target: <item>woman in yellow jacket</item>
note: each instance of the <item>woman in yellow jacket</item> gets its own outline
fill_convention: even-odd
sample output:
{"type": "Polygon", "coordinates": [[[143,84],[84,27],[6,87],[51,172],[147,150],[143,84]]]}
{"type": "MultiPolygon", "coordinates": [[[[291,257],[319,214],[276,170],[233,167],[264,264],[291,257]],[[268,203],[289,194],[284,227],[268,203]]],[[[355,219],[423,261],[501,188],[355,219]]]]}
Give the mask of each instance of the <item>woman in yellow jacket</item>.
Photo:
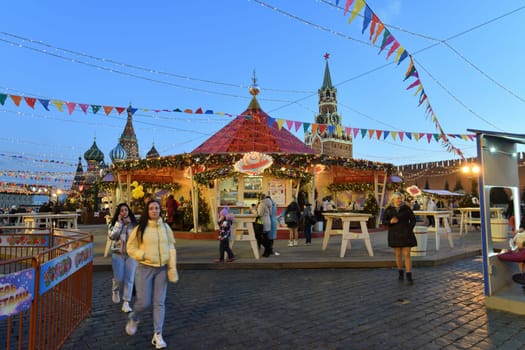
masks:
{"type": "Polygon", "coordinates": [[[125,332],[130,336],[136,333],[142,312],[153,304],[153,324],[154,332],[152,343],[157,349],[167,348],[167,345],[162,336],[162,331],[165,315],[165,301],[168,281],[167,266],[170,259],[170,249],[175,250],[175,241],[172,231],[168,225],[164,223],[161,217],[161,207],[158,201],[150,200],[147,204],[138,224],[131,233],[127,245],[128,254],[138,262],[135,277],[136,301],[134,305],[134,311],[130,313],[125,332]]]}

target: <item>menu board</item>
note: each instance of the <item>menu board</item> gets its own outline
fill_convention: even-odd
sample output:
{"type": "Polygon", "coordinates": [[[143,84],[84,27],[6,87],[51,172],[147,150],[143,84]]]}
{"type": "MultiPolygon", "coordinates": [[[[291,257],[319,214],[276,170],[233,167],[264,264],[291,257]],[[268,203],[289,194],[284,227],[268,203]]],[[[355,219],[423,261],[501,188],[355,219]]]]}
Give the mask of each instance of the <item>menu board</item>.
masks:
{"type": "Polygon", "coordinates": [[[270,195],[273,200],[278,206],[282,206],[286,205],[286,187],[285,180],[274,179],[269,181],[268,186],[268,191],[270,195]]]}

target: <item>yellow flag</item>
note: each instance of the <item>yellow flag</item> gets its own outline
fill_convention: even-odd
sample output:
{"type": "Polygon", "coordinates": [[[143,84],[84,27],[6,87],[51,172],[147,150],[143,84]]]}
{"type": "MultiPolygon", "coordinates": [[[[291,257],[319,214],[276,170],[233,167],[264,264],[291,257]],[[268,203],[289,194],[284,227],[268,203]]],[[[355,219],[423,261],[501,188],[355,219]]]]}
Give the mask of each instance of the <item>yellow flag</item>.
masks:
{"type": "Polygon", "coordinates": [[[348,22],[349,24],[354,20],[357,15],[362,9],[365,5],[365,1],[363,0],[356,0],[355,4],[348,22]]]}

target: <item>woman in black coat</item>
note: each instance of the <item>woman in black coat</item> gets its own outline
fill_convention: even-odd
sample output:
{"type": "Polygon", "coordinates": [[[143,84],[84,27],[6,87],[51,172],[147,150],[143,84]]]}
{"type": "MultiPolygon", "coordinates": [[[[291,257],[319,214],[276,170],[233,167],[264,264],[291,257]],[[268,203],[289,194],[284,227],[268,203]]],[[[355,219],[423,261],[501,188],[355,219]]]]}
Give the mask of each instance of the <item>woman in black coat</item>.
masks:
{"type": "Polygon", "coordinates": [[[388,246],[394,248],[397,268],[399,273],[399,280],[404,280],[403,261],[403,257],[405,267],[407,274],[407,280],[411,285],[413,282],[411,269],[412,265],[410,252],[412,247],[417,246],[417,241],[413,230],[416,223],[416,218],[410,207],[403,202],[403,197],[401,193],[395,192],[392,196],[390,202],[383,215],[382,224],[388,227],[388,246]]]}

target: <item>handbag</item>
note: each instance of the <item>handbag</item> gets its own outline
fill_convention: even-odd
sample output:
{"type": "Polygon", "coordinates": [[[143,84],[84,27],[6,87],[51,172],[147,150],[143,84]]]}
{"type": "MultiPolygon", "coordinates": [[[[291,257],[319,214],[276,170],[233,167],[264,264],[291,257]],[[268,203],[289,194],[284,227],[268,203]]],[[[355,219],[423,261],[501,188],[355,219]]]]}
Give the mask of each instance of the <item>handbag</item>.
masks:
{"type": "Polygon", "coordinates": [[[317,219],[316,219],[315,215],[309,215],[308,220],[310,224],[311,225],[315,225],[317,223],[317,219]]]}
{"type": "Polygon", "coordinates": [[[169,259],[167,267],[167,275],[169,282],[176,283],[178,282],[179,278],[179,277],[176,264],[176,249],[172,247],[169,251],[169,259]]]}
{"type": "Polygon", "coordinates": [[[297,216],[295,211],[287,211],[285,215],[285,224],[297,224],[297,216]]]}

